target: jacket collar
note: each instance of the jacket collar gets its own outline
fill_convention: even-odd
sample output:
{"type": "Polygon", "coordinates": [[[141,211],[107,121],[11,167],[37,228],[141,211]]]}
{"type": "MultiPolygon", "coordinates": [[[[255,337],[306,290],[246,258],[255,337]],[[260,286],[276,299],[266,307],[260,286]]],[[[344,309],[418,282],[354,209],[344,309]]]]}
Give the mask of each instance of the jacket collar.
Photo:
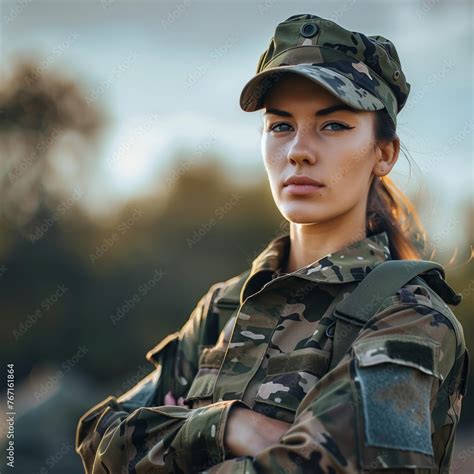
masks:
{"type": "MultiPolygon", "coordinates": [[[[372,269],[375,265],[391,258],[388,233],[384,231],[354,242],[335,252],[329,254],[314,262],[291,273],[281,275],[289,275],[320,283],[346,283],[362,280],[372,269]]],[[[250,273],[241,290],[241,304],[248,295],[257,291],[264,284],[280,274],[280,270],[288,255],[291,243],[289,233],[272,240],[267,246],[253,261],[250,273]]]]}

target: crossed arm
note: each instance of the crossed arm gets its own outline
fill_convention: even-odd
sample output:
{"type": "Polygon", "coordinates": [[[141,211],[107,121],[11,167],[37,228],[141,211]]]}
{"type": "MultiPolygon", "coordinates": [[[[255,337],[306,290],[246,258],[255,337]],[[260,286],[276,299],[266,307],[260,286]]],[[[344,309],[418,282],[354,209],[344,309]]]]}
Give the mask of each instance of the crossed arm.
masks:
{"type": "MultiPolygon", "coordinates": [[[[277,443],[281,436],[290,428],[291,424],[268,417],[262,414],[243,407],[236,406],[231,409],[226,424],[224,436],[224,446],[229,457],[254,456],[265,449],[277,443]]],[[[168,392],[165,396],[165,405],[179,405],[184,406],[182,397],[177,400],[173,397],[172,393],[168,392]]],[[[197,408],[209,405],[209,401],[205,400],[193,407],[197,408]]]]}
{"type": "MultiPolygon", "coordinates": [[[[449,444],[444,452],[439,450],[446,440],[434,437],[433,429],[439,430],[439,421],[444,413],[442,405],[447,401],[444,393],[454,388],[455,394],[459,388],[452,385],[464,354],[459,351],[459,342],[451,322],[435,309],[420,305],[394,304],[376,315],[371,326],[361,332],[351,348],[336,367],[316,384],[306,395],[297,409],[294,422],[290,424],[271,419],[238,405],[231,406],[225,429],[224,443],[229,453],[225,460],[203,471],[210,474],[331,472],[336,473],[384,472],[388,469],[410,473],[430,472],[451,456],[449,444]],[[438,446],[438,452],[433,451],[434,444],[438,446]],[[433,422],[433,412],[436,408],[437,413],[433,422]]],[[[450,411],[454,408],[453,398],[448,401],[450,411]]]]}
{"type": "Polygon", "coordinates": [[[427,307],[417,312],[413,306],[393,305],[378,315],[371,328],[363,331],[340,363],[308,392],[299,406],[292,425],[255,413],[241,401],[231,400],[187,408],[178,402],[189,386],[179,387],[176,381],[186,377],[190,382],[196,369],[203,305],[202,299],[175,341],[156,355],[157,369],[118,400],[110,397],[83,416],[79,423],[75,449],[81,455],[86,473],[125,472],[133,468],[138,473],[201,472],[207,469],[209,473],[265,472],[284,473],[314,472],[359,473],[361,467],[374,470],[387,466],[416,473],[433,466],[434,461],[429,430],[430,416],[441,382],[453,367],[457,341],[449,321],[427,307]],[[402,344],[415,344],[428,358],[419,365],[413,361],[395,357],[388,350],[390,340],[402,344]],[[391,439],[376,422],[380,413],[399,421],[391,439]],[[423,428],[417,438],[408,436],[412,428],[407,412],[423,428]],[[383,387],[377,396],[383,401],[378,405],[365,394],[379,384],[383,387]],[[369,356],[376,348],[385,357],[375,363],[369,356]],[[443,347],[444,357],[441,362],[438,346],[443,347]],[[385,387],[394,378],[399,385],[385,387]],[[406,407],[399,414],[396,407],[406,407]],[[173,386],[172,394],[164,392],[173,386]]]}
{"type": "Polygon", "coordinates": [[[192,460],[194,469],[203,469],[224,460],[224,428],[228,427],[225,446],[228,455],[251,455],[252,451],[243,450],[249,446],[240,442],[243,438],[248,439],[248,434],[254,435],[252,446],[262,448],[274,442],[286,423],[268,418],[269,429],[259,437],[254,430],[248,432],[247,416],[252,420],[260,420],[258,428],[262,427],[262,416],[246,408],[244,417],[237,409],[232,411],[231,423],[226,423],[229,410],[236,401],[229,401],[211,404],[209,400],[194,402],[193,409],[184,405],[183,400],[197,370],[199,347],[206,339],[206,320],[210,299],[217,285],[213,285],[199,301],[186,323],[179,332],[168,336],[147,354],[147,359],[155,365],[156,369],[145,377],[130,390],[117,398],[111,396],[91,408],[79,420],[76,436],[76,452],[80,455],[86,473],[127,472],[133,468],[136,472],[171,472],[178,470],[177,466],[192,460]],[[188,452],[198,452],[201,458],[201,465],[188,452]],[[273,434],[266,442],[268,432],[273,434]]]}

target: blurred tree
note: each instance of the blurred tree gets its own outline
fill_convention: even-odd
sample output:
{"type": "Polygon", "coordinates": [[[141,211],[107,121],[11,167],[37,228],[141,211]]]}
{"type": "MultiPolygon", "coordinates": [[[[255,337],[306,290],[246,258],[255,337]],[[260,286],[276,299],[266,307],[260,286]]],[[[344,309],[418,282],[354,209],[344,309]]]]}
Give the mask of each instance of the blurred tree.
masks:
{"type": "Polygon", "coordinates": [[[0,215],[16,228],[26,225],[35,217],[42,213],[37,211],[44,204],[52,206],[58,194],[70,194],[71,181],[63,179],[65,175],[80,181],[80,174],[86,172],[88,160],[95,155],[86,152],[85,148],[93,144],[104,123],[104,116],[94,103],[90,103],[76,80],[69,79],[63,73],[42,67],[38,61],[27,59],[20,59],[10,75],[4,77],[0,85],[0,148],[2,157],[0,163],[0,215]]]}

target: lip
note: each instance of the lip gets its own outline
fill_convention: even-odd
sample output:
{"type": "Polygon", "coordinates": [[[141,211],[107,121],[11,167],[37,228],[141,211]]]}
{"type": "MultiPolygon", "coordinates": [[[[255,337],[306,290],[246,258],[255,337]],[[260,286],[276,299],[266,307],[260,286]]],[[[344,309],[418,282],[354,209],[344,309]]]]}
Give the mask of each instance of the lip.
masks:
{"type": "Polygon", "coordinates": [[[283,187],[285,191],[293,195],[299,195],[299,196],[311,194],[323,188],[325,186],[321,183],[308,176],[300,175],[294,175],[284,181],[283,187]]]}
{"type": "Polygon", "coordinates": [[[308,176],[302,175],[293,175],[285,180],[283,184],[284,187],[291,185],[309,185],[317,187],[322,187],[325,185],[324,184],[308,176]]]}

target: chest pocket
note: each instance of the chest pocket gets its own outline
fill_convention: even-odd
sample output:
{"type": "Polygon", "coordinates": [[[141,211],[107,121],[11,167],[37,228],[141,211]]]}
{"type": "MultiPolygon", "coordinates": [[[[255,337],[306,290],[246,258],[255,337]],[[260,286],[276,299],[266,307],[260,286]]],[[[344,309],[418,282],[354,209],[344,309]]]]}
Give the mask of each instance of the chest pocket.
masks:
{"type": "Polygon", "coordinates": [[[199,361],[198,371],[191,385],[184,403],[192,405],[192,402],[209,398],[212,399],[213,394],[218,372],[225,355],[225,349],[219,346],[203,346],[199,361]]]}
{"type": "Polygon", "coordinates": [[[268,361],[268,371],[259,388],[256,395],[254,409],[268,415],[290,422],[294,419],[294,414],[298,406],[307,393],[328,370],[331,356],[330,352],[314,348],[304,348],[289,353],[272,356],[268,361]]]}
{"type": "Polygon", "coordinates": [[[201,352],[198,364],[198,370],[194,379],[190,387],[184,402],[192,407],[195,401],[209,399],[211,403],[218,374],[226,353],[226,349],[231,333],[233,327],[235,323],[235,316],[229,319],[220,334],[216,344],[214,345],[201,346],[201,352]]]}

